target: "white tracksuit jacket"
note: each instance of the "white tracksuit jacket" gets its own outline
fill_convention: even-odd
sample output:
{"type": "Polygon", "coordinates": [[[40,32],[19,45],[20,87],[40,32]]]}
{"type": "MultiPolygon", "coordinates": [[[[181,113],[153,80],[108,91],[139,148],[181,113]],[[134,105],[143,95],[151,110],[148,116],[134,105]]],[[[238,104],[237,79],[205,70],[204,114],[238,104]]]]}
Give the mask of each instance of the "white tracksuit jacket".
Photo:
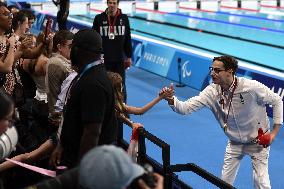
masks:
{"type": "MultiPolygon", "coordinates": [[[[231,141],[239,143],[250,143],[258,134],[258,128],[262,127],[265,132],[270,126],[269,120],[266,111],[266,104],[273,105],[273,118],[274,124],[282,124],[283,120],[283,102],[279,95],[276,94],[264,85],[257,81],[239,77],[241,78],[237,78],[237,86],[233,95],[231,107],[227,122],[228,126],[227,130],[225,133],[231,141]]],[[[171,106],[174,111],[181,114],[189,114],[205,106],[211,109],[220,125],[223,127],[225,118],[228,112],[229,103],[228,94],[229,93],[222,95],[221,88],[219,85],[214,84],[210,84],[197,96],[191,98],[183,102],[174,97],[174,105],[171,106]],[[222,97],[224,100],[224,106],[219,102],[222,97]]],[[[229,91],[232,92],[232,85],[229,91]]]]}

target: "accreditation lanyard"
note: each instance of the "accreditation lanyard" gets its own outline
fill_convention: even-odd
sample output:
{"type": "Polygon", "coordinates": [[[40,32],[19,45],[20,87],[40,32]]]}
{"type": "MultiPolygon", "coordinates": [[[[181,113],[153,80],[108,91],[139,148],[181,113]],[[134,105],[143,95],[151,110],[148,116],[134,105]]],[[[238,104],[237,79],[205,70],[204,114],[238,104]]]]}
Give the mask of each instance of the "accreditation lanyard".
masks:
{"type": "Polygon", "coordinates": [[[75,86],[82,77],[87,71],[93,67],[102,63],[102,60],[98,60],[94,62],[86,65],[83,70],[77,78],[78,79],[74,79],[69,86],[65,97],[64,103],[63,112],[65,112],[66,105],[68,100],[69,100],[70,96],[71,88],[73,88],[73,86],[75,86]]]}
{"type": "MultiPolygon", "coordinates": [[[[230,111],[232,103],[233,96],[237,86],[237,80],[235,77],[234,79],[232,93],[230,97],[229,98],[229,105],[227,114],[224,114],[224,124],[223,128],[225,132],[227,129],[228,124],[227,126],[227,124],[230,111]]],[[[222,88],[222,96],[224,92],[222,88]]],[[[224,101],[223,103],[223,109],[224,107],[224,101]]]]}
{"type": "Polygon", "coordinates": [[[118,8],[117,11],[114,17],[113,22],[111,22],[111,17],[112,16],[108,15],[108,21],[110,28],[110,33],[114,33],[114,26],[116,22],[116,20],[119,14],[120,14],[120,10],[118,8]]]}

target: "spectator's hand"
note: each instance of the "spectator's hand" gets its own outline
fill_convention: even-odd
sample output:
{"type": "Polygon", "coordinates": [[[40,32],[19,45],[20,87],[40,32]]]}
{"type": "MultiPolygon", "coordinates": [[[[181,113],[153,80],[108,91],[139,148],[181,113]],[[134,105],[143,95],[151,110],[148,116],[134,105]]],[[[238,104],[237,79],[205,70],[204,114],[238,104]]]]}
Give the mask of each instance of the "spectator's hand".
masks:
{"type": "Polygon", "coordinates": [[[44,32],[40,32],[38,36],[37,37],[37,44],[44,43],[45,43],[45,36],[44,32]]]}
{"type": "Polygon", "coordinates": [[[131,67],[132,63],[131,58],[127,58],[124,62],[124,67],[125,69],[129,69],[131,67]]]}
{"type": "Polygon", "coordinates": [[[15,35],[12,35],[8,40],[7,38],[7,43],[11,44],[10,45],[10,47],[14,47],[15,45],[16,40],[15,35]]]}
{"type": "MultiPolygon", "coordinates": [[[[156,185],[155,188],[152,189],[163,189],[164,179],[162,176],[156,173],[153,173],[153,177],[154,176],[156,181],[156,185]]],[[[143,189],[150,189],[149,185],[148,187],[147,184],[141,179],[139,179],[138,183],[140,188],[143,189]]]]}
{"type": "Polygon", "coordinates": [[[23,49],[30,48],[33,44],[32,38],[30,37],[25,36],[21,41],[21,47],[19,48],[23,49]]]}
{"type": "Polygon", "coordinates": [[[48,55],[51,55],[53,46],[53,38],[55,34],[55,32],[54,34],[53,32],[49,34],[47,40],[47,47],[48,55]]]}
{"type": "Polygon", "coordinates": [[[52,153],[49,161],[50,166],[51,166],[55,168],[60,164],[61,157],[62,155],[63,149],[60,143],[58,143],[56,147],[52,153]]]}

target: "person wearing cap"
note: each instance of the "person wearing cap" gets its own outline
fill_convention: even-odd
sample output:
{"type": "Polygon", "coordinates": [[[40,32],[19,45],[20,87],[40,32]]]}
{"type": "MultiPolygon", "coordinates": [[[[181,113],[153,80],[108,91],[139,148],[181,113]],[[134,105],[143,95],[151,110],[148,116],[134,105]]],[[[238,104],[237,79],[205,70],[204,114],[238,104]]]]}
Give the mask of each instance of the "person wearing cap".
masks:
{"type": "Polygon", "coordinates": [[[137,164],[133,162],[126,152],[122,149],[113,145],[103,145],[96,147],[92,148],[82,159],[79,165],[74,168],[65,171],[54,178],[48,179],[34,185],[28,187],[25,189],[44,188],[53,188],[82,189],[151,189],[163,189],[164,179],[162,176],[156,173],[152,173],[154,181],[154,186],[150,187],[149,184],[147,185],[143,178],[147,172],[144,168],[137,164]]]}
{"type": "MultiPolygon", "coordinates": [[[[96,147],[91,150],[85,155],[80,163],[79,168],[79,174],[78,179],[79,187],[91,189],[124,189],[131,185],[138,180],[138,185],[140,189],[146,189],[150,188],[142,179],[138,179],[146,172],[143,167],[133,162],[126,152],[122,149],[113,145],[101,145],[103,146],[96,147]]],[[[156,182],[154,189],[163,189],[163,177],[158,174],[154,173],[154,178],[156,182]]]]}
{"type": "Polygon", "coordinates": [[[123,79],[124,90],[124,96],[126,101],[126,96],[125,73],[125,69],[131,66],[132,47],[131,42],[131,35],[129,21],[127,15],[122,13],[121,9],[118,8],[119,0],[107,0],[107,4],[108,8],[102,13],[95,16],[93,23],[93,29],[97,31],[101,35],[103,43],[104,60],[107,71],[115,72],[120,74],[123,79]]]}
{"type": "Polygon", "coordinates": [[[112,86],[109,80],[101,58],[102,46],[102,40],[100,35],[95,30],[89,29],[83,29],[76,33],[72,42],[71,55],[71,62],[72,66],[76,67],[78,74],[73,80],[67,93],[63,116],[64,118],[60,140],[60,142],[57,147],[58,153],[54,153],[56,162],[71,168],[75,167],[78,163],[81,157],[89,150],[95,146],[99,145],[116,143],[117,129],[116,119],[114,109],[114,96],[112,86]]]}

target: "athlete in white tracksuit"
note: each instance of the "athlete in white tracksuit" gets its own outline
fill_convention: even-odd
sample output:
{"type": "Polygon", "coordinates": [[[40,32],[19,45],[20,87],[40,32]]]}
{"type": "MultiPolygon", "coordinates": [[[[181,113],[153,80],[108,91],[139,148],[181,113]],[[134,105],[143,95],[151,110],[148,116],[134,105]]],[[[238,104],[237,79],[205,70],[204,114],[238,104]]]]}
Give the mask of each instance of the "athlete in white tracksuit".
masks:
{"type": "MultiPolygon", "coordinates": [[[[254,185],[258,189],[271,189],[268,171],[268,166],[269,148],[264,148],[271,144],[278,132],[279,128],[283,121],[283,103],[281,98],[267,87],[257,81],[234,76],[237,69],[237,62],[234,58],[227,56],[222,56],[213,59],[213,65],[210,67],[213,83],[208,86],[197,96],[191,98],[184,102],[180,101],[175,97],[170,95],[167,99],[169,104],[175,112],[182,114],[189,114],[205,106],[211,109],[222,128],[229,139],[227,145],[224,159],[224,163],[222,173],[222,179],[228,183],[233,184],[242,158],[246,155],[250,156],[252,161],[254,185]],[[269,141],[265,147],[261,145],[252,142],[258,135],[259,127],[268,132],[265,134],[269,137],[269,141]],[[270,126],[269,120],[266,111],[266,104],[272,105],[273,109],[273,116],[274,126],[272,131],[269,130],[270,126]]],[[[173,90],[165,87],[164,91],[173,90]]]]}

